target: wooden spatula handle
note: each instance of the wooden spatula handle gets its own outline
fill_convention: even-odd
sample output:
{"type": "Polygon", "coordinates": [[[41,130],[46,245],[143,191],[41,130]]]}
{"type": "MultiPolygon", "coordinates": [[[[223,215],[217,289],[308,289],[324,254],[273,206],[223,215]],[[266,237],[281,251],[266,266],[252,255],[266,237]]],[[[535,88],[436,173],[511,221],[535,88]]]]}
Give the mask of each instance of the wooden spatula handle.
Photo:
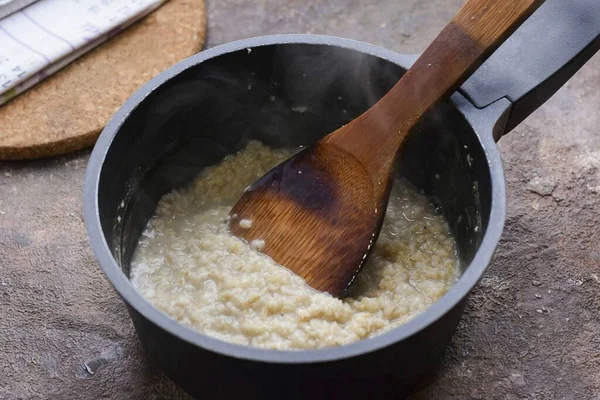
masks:
{"type": "MultiPolygon", "coordinates": [[[[350,124],[327,136],[324,141],[337,145],[357,157],[374,176],[385,176],[393,162],[406,135],[435,104],[458,88],[493,52],[507,38],[542,4],[544,0],[467,0],[452,20],[442,31],[400,80],[380,101],[350,124]]],[[[375,187],[378,192],[387,190],[385,184],[375,187]]]]}
{"type": "Polygon", "coordinates": [[[531,14],[542,4],[544,0],[467,0],[452,20],[418,59],[414,65],[387,95],[381,101],[383,109],[374,108],[380,113],[385,110],[388,115],[396,116],[393,123],[402,133],[406,133],[428,109],[435,105],[439,98],[457,89],[472,72],[479,67],[504,40],[531,14]],[[406,102],[411,102],[411,107],[405,107],[406,102]],[[403,110],[410,110],[409,115],[403,110]]]}

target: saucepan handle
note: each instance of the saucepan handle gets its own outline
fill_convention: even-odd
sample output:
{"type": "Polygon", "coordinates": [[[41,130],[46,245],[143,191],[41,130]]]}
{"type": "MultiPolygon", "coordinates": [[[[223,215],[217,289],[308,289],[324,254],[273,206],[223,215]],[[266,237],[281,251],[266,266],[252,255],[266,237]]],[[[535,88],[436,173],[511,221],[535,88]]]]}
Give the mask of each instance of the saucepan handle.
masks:
{"type": "Polygon", "coordinates": [[[532,16],[521,25],[518,29],[459,89],[476,107],[483,108],[503,97],[513,103],[505,129],[500,136],[509,132],[546,101],[584,65],[600,48],[600,0],[547,0],[532,16]]]}

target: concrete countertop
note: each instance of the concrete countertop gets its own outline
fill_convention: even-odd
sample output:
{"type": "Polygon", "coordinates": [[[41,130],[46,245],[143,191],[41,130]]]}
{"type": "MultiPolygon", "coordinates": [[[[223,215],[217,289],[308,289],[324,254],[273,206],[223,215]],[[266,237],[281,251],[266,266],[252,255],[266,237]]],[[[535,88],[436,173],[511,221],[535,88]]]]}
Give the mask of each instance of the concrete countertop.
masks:
{"type": "MultiPolygon", "coordinates": [[[[466,313],[438,369],[427,380],[417,399],[600,399],[600,228],[600,55],[596,55],[582,70],[542,107],[499,143],[506,170],[508,215],[505,233],[491,265],[469,300],[466,313]]],[[[0,163],[0,399],[181,399],[188,398],[145,357],[125,308],[100,271],[89,246],[82,218],[82,186],[89,150],[68,156],[37,161],[0,163]]],[[[208,47],[246,37],[277,33],[318,33],[348,37],[374,43],[402,53],[418,53],[428,44],[462,4],[461,0],[377,0],[368,3],[356,0],[298,0],[278,1],[208,0],[208,47]]]]}

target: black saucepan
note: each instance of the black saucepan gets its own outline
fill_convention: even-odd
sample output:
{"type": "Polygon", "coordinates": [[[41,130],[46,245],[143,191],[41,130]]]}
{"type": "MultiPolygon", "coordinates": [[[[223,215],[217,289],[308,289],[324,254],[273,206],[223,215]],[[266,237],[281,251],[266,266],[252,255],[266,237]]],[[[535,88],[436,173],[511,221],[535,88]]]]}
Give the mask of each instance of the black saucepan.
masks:
{"type": "Polygon", "coordinates": [[[448,101],[437,108],[405,145],[399,172],[440,202],[456,239],[462,263],[462,276],[443,298],[409,322],[380,336],[339,347],[307,351],[274,351],[229,344],[193,331],[158,311],[133,289],[128,278],[130,260],[141,233],[162,194],[188,184],[203,168],[244,147],[248,139],[258,139],[273,147],[308,144],[361,114],[391,88],[416,57],[400,55],[380,47],[340,38],[308,35],[289,35],[254,38],[219,46],[190,57],[157,76],[128,99],[107,125],[94,148],[88,167],[84,194],[85,220],[91,244],[105,274],[126,304],[140,339],[148,354],[187,392],[200,398],[311,396],[321,397],[384,394],[399,396],[419,376],[437,361],[461,317],[468,294],[484,273],[502,233],[505,215],[505,190],[503,172],[495,142],[555,93],[600,47],[600,0],[548,0],[448,101]]]}

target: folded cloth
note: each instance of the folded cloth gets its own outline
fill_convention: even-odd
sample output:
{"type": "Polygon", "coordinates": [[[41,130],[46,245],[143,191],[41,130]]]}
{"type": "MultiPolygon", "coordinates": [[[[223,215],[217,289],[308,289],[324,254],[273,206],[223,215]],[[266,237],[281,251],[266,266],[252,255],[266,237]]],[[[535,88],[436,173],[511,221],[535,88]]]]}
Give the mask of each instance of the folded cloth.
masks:
{"type": "Polygon", "coordinates": [[[5,17],[22,9],[32,4],[39,0],[0,0],[0,19],[5,17]]]}
{"type": "Polygon", "coordinates": [[[39,0],[33,4],[0,20],[0,105],[26,90],[116,34],[161,5],[167,0],[39,0]]]}

